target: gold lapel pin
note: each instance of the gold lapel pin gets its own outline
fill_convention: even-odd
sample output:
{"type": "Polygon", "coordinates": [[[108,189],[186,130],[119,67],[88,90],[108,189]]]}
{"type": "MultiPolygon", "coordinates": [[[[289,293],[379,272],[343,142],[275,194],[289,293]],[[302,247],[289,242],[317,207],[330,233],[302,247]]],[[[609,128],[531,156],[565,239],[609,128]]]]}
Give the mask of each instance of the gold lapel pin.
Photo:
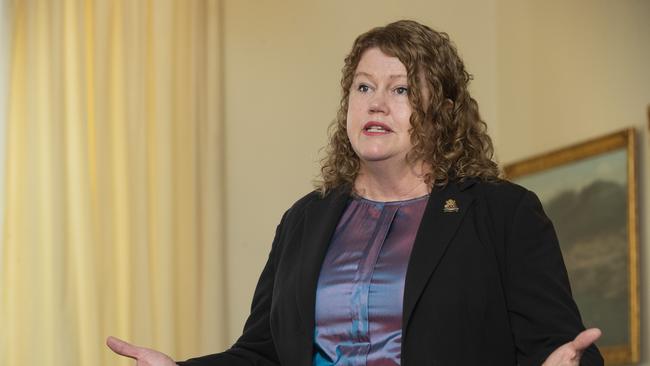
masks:
{"type": "Polygon", "coordinates": [[[459,207],[457,205],[456,201],[453,199],[448,199],[445,203],[445,205],[443,209],[443,212],[448,213],[458,212],[459,211],[459,207]]]}

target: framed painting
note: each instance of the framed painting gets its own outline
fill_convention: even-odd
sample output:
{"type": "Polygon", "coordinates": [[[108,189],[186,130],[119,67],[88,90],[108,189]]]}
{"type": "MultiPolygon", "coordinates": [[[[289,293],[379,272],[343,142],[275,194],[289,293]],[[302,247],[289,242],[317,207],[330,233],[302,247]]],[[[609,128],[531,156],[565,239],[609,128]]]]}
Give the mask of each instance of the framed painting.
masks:
{"type": "Polygon", "coordinates": [[[620,365],[638,362],[640,341],[638,270],[637,201],[636,181],[635,132],[632,128],[615,133],[508,165],[504,168],[506,177],[536,193],[540,199],[547,214],[552,220],[557,233],[571,283],[573,295],[580,309],[586,327],[598,327],[604,332],[598,343],[607,365],[620,365]]]}

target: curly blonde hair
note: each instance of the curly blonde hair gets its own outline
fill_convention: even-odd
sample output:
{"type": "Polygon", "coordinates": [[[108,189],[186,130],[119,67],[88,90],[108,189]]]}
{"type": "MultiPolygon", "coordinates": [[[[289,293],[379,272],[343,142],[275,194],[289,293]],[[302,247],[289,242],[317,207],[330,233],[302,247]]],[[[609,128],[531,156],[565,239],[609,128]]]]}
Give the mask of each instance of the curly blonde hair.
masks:
{"type": "Polygon", "coordinates": [[[348,104],[348,99],[356,68],[364,52],[371,48],[378,48],[388,56],[397,57],[406,67],[409,91],[408,97],[413,111],[410,118],[412,150],[407,154],[407,161],[412,162],[422,161],[432,167],[424,181],[432,186],[445,186],[450,179],[461,180],[470,177],[492,180],[499,176],[498,166],[493,160],[493,144],[486,131],[488,125],[480,118],[477,102],[469,95],[468,86],[472,77],[467,71],[453,44],[446,33],[436,31],[415,21],[402,20],[375,28],[359,36],[355,41],[351,51],[346,57],[341,79],[342,95],[337,116],[329,128],[329,142],[325,149],[326,156],[321,160],[321,178],[315,186],[323,195],[335,187],[346,186],[352,187],[360,168],[360,162],[351,145],[346,131],[348,104]],[[428,90],[426,94],[421,93],[424,88],[428,90]],[[423,100],[424,95],[428,95],[428,100],[423,100]]]}

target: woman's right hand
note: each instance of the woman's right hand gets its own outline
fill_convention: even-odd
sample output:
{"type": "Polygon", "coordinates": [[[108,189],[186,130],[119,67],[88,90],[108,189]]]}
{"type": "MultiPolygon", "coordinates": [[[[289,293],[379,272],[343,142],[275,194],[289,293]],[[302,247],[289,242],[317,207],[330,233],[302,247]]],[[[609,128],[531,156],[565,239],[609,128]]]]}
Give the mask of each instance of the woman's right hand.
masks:
{"type": "Polygon", "coordinates": [[[139,347],[114,337],[109,336],[106,341],[107,346],[116,353],[120,355],[132,358],[136,360],[136,366],[176,366],[176,363],[167,355],[155,350],[142,347],[139,347]]]}

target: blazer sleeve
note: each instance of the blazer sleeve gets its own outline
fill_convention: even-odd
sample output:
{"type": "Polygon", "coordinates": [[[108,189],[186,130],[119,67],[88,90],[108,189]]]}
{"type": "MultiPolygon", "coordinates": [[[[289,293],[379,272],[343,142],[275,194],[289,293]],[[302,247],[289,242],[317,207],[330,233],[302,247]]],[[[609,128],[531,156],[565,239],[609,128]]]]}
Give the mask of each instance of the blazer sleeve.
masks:
{"type": "Polygon", "coordinates": [[[275,273],[275,257],[282,230],[283,223],[287,214],[285,213],[281,222],[276,229],[275,236],[269,257],[257,283],[252,302],[250,313],[241,336],[232,347],[224,352],[190,359],[183,362],[176,362],[181,366],[218,366],[222,365],[233,366],[278,366],[279,362],[270,328],[270,311],[273,294],[273,289],[275,273]]]}
{"type": "MultiPolygon", "coordinates": [[[[577,307],[572,297],[568,276],[555,231],[551,222],[544,212],[541,203],[535,194],[526,190],[516,207],[505,241],[506,268],[505,291],[512,331],[517,349],[517,359],[521,366],[540,366],[551,352],[563,344],[574,339],[577,334],[585,329],[577,307]]],[[[596,347],[592,345],[584,353],[581,360],[581,365],[603,365],[603,360],[596,347]]]]}

